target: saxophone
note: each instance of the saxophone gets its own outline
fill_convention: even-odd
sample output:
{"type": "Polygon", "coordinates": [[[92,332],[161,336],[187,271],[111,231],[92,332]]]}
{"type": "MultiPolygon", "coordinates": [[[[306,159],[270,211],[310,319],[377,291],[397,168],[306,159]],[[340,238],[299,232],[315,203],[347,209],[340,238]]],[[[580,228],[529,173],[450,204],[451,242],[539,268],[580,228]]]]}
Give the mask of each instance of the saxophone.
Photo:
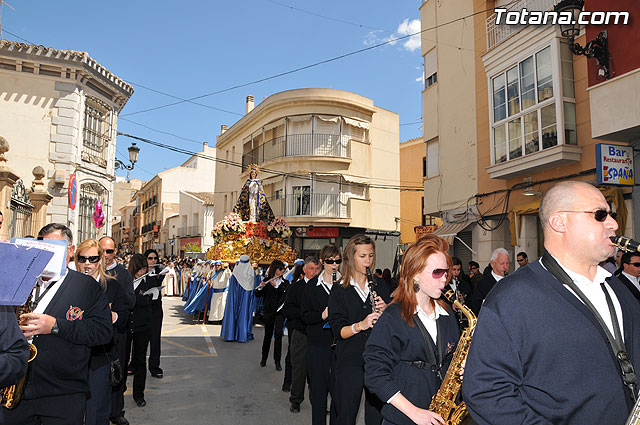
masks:
{"type": "Polygon", "coordinates": [[[370,291],[369,296],[372,309],[373,312],[380,313],[380,309],[375,306],[375,299],[377,298],[377,294],[375,290],[375,283],[372,276],[370,267],[366,267],[366,273],[369,289],[370,291]]]}
{"type": "MultiPolygon", "coordinates": [[[[25,374],[16,384],[0,389],[1,395],[1,405],[6,408],[11,409],[15,408],[21,400],[27,375],[25,374]]],[[[32,298],[33,290],[24,305],[20,306],[16,309],[16,316],[19,321],[20,315],[32,312],[33,308],[31,300],[32,298]]],[[[29,355],[28,362],[30,362],[37,356],[37,349],[35,345],[29,342],[29,355]]]]}
{"type": "Polygon", "coordinates": [[[640,424],[640,398],[638,398],[638,399],[635,403],[632,411],[630,415],[625,423],[625,425],[636,425],[640,424]]]}
{"type": "Polygon", "coordinates": [[[451,361],[440,388],[433,397],[428,410],[432,411],[441,415],[447,425],[458,425],[462,423],[464,419],[468,417],[468,412],[464,402],[456,403],[456,399],[461,388],[462,382],[462,378],[459,373],[461,367],[466,359],[477,320],[473,312],[467,307],[457,300],[452,290],[449,290],[443,295],[461,310],[468,320],[468,326],[463,332],[459,340],[458,345],[451,361]]]}

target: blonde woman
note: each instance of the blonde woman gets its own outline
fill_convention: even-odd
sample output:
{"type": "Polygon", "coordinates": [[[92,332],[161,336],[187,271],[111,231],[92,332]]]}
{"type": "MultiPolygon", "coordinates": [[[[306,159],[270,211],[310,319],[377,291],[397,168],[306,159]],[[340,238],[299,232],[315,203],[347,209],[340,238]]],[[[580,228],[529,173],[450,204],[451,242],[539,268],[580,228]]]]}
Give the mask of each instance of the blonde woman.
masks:
{"type": "MultiPolygon", "coordinates": [[[[125,328],[128,318],[128,302],[126,294],[118,282],[105,274],[104,257],[104,252],[98,241],[94,239],[88,239],[79,244],[75,251],[74,260],[77,271],[92,277],[100,284],[107,297],[109,302],[114,330],[125,328]]],[[[110,362],[118,357],[112,339],[107,345],[93,347],[89,363],[89,379],[90,395],[87,399],[85,425],[99,425],[108,424],[111,411],[111,388],[109,384],[110,362]]]]}

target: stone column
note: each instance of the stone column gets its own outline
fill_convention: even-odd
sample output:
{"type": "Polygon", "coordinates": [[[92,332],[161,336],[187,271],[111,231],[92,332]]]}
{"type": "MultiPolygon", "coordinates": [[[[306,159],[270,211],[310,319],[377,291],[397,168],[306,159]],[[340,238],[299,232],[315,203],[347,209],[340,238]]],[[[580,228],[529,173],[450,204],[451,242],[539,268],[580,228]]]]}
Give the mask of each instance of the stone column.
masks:
{"type": "Polygon", "coordinates": [[[31,234],[36,236],[38,231],[47,223],[47,206],[53,198],[46,189],[42,180],[45,176],[45,172],[43,168],[37,165],[32,172],[35,178],[32,184],[32,192],[29,196],[34,206],[32,217],[31,234]]]}
{"type": "Polygon", "coordinates": [[[10,209],[10,203],[12,190],[19,177],[12,169],[7,166],[7,160],[5,153],[9,151],[9,144],[6,139],[0,136],[0,211],[3,215],[3,224],[0,230],[0,240],[9,240],[9,232],[13,218],[10,209]]]}

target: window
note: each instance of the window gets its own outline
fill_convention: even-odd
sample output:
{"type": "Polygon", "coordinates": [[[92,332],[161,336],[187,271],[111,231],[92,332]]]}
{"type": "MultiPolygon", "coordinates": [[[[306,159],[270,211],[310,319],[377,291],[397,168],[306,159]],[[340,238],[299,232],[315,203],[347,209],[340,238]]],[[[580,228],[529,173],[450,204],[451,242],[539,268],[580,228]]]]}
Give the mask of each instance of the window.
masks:
{"type": "Polygon", "coordinates": [[[81,155],[83,161],[91,162],[104,168],[107,166],[107,148],[112,136],[111,127],[111,122],[112,118],[111,109],[107,104],[94,97],[87,96],[85,100],[85,110],[83,134],[83,149],[81,155]]]}
{"type": "Polygon", "coordinates": [[[293,186],[293,214],[290,215],[310,215],[310,186],[293,186]]]}
{"type": "Polygon", "coordinates": [[[532,54],[499,74],[492,77],[490,82],[493,117],[492,126],[493,162],[497,164],[522,157],[560,144],[577,144],[572,56],[566,44],[560,43],[560,55],[555,56],[551,45],[532,54]],[[560,62],[561,75],[554,75],[554,62],[560,62]],[[564,135],[560,140],[558,134],[558,122],[564,129],[564,135]],[[555,86],[561,88],[561,93],[555,93],[554,79],[559,83],[555,86]],[[556,105],[560,102],[562,107],[556,105]]]}
{"type": "Polygon", "coordinates": [[[93,222],[93,216],[98,199],[102,204],[103,211],[105,218],[105,223],[109,220],[108,209],[108,191],[100,184],[92,182],[81,184],[79,203],[79,236],[78,240],[83,241],[87,239],[97,239],[102,236],[105,227],[98,229],[93,222]]]}
{"type": "Polygon", "coordinates": [[[437,51],[435,47],[425,55],[424,59],[424,63],[425,89],[426,89],[437,82],[437,51]]]}
{"type": "Polygon", "coordinates": [[[426,171],[426,177],[429,178],[439,175],[439,143],[436,139],[436,141],[427,142],[426,171]]]}
{"type": "Polygon", "coordinates": [[[427,156],[423,157],[423,177],[426,177],[427,175],[427,162],[426,157],[427,156]]]}

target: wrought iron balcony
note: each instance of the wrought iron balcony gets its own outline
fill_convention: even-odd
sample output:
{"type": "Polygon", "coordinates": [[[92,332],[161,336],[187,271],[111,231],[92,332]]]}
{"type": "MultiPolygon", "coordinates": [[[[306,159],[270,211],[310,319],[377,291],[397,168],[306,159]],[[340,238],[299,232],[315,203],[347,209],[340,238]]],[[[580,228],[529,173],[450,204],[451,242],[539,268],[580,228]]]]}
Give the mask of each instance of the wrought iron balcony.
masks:
{"type": "Polygon", "coordinates": [[[348,196],[345,194],[332,194],[313,193],[309,194],[287,195],[281,198],[275,199],[270,199],[269,202],[276,216],[294,217],[299,216],[341,218],[350,218],[350,214],[348,206],[348,196]]]}
{"type": "MultiPolygon", "coordinates": [[[[505,40],[525,27],[525,25],[515,25],[505,24],[505,14],[503,14],[500,24],[496,24],[497,13],[493,13],[486,21],[487,45],[487,51],[492,49],[505,40]]],[[[519,0],[506,9],[509,11],[521,11],[525,8],[529,11],[547,11],[553,8],[554,4],[557,0],[519,0]]]]}
{"type": "Polygon", "coordinates": [[[198,226],[191,226],[187,227],[183,227],[178,229],[178,237],[184,238],[185,237],[200,237],[202,236],[200,227],[198,226]]]}
{"type": "Polygon", "coordinates": [[[296,134],[278,137],[270,140],[247,153],[242,156],[243,168],[251,164],[259,164],[273,159],[291,156],[318,156],[327,157],[350,158],[350,152],[351,142],[350,137],[346,135],[328,134],[308,133],[310,134],[296,134]]]}

